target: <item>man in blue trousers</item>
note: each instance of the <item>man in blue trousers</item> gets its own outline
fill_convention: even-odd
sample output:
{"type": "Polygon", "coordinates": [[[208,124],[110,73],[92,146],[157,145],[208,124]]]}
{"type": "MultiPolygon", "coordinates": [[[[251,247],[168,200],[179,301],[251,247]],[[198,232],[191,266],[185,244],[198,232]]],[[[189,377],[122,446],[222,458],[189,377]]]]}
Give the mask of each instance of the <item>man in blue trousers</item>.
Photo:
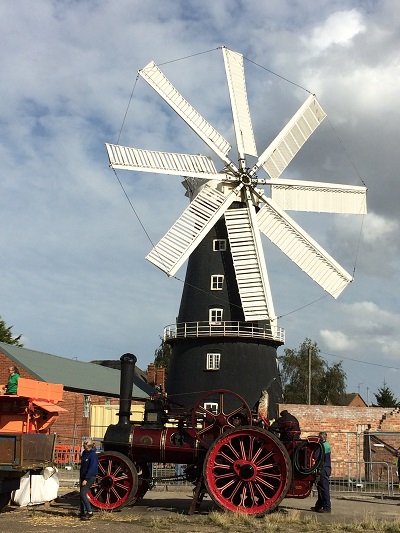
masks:
{"type": "Polygon", "coordinates": [[[88,491],[95,482],[98,471],[98,459],[94,441],[91,439],[86,439],[83,444],[83,451],[81,460],[80,477],[80,512],[79,517],[83,520],[89,520],[93,515],[93,514],[90,502],[87,496],[88,491]]]}
{"type": "Polygon", "coordinates": [[[316,504],[310,509],[319,513],[331,513],[331,509],[330,490],[329,481],[331,473],[331,449],[330,445],[327,441],[327,433],[323,431],[319,433],[319,440],[322,445],[324,454],[322,465],[321,464],[319,479],[317,483],[318,497],[316,504]]]}

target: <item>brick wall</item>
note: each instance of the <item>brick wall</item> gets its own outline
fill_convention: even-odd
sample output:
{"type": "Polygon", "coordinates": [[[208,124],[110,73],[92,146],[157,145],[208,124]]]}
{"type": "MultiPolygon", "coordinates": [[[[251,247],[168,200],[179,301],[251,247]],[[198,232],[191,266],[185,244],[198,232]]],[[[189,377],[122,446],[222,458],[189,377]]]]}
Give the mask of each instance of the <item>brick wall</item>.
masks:
{"type": "Polygon", "coordinates": [[[165,390],[165,384],[166,376],[164,367],[155,367],[154,363],[150,363],[148,366],[147,373],[148,384],[153,387],[161,385],[162,389],[165,390]]]}
{"type": "Polygon", "coordinates": [[[393,458],[390,451],[390,447],[396,448],[400,446],[400,413],[399,409],[374,407],[301,405],[299,404],[279,404],[278,413],[285,409],[298,418],[302,432],[302,437],[317,434],[321,431],[327,431],[328,439],[332,449],[332,460],[355,461],[363,459],[364,431],[368,429],[372,432],[378,432],[382,434],[382,438],[387,445],[384,449],[372,446],[372,460],[392,462],[393,458]],[[393,433],[399,432],[399,435],[387,435],[388,432],[393,433]]]}
{"type": "MultiPolygon", "coordinates": [[[[7,383],[8,379],[8,368],[11,366],[18,366],[4,354],[0,351],[0,384],[3,385],[7,383]]],[[[30,379],[34,379],[34,377],[23,369],[19,369],[20,376],[24,378],[30,379]]]]}
{"type": "MultiPolygon", "coordinates": [[[[90,436],[90,417],[84,417],[84,400],[85,394],[80,392],[64,391],[62,406],[68,411],[60,413],[58,420],[52,427],[52,431],[57,433],[57,441],[68,443],[75,437],[80,444],[82,437],[90,436]]],[[[90,394],[90,405],[104,405],[107,397],[103,396],[90,394]]],[[[119,403],[119,398],[110,398],[110,405],[116,405],[119,403]]]]}

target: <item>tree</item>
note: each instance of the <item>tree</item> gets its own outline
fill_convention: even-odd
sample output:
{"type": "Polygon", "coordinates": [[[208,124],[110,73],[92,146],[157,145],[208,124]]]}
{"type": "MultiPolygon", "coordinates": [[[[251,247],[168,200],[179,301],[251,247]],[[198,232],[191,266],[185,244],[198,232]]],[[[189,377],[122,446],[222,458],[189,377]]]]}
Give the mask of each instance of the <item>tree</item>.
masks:
{"type": "Polygon", "coordinates": [[[306,338],[297,350],[289,349],[284,349],[284,355],[279,357],[281,375],[283,390],[283,394],[285,403],[293,403],[308,404],[309,363],[311,357],[311,404],[327,405],[325,404],[341,405],[345,393],[346,375],[342,368],[342,362],[336,363],[331,366],[323,359],[319,356],[320,351],[316,343],[306,338]]]}
{"type": "Polygon", "coordinates": [[[0,315],[0,342],[4,342],[8,344],[15,345],[23,348],[23,344],[19,342],[22,336],[23,335],[20,335],[16,337],[14,337],[11,331],[13,327],[14,326],[11,326],[7,327],[5,321],[3,321],[0,315]]]}
{"type": "Polygon", "coordinates": [[[156,367],[164,366],[165,370],[169,368],[172,349],[170,344],[166,343],[160,336],[161,342],[159,348],[155,350],[155,356],[154,363],[156,367]]]}
{"type": "Polygon", "coordinates": [[[377,402],[376,406],[383,407],[400,407],[400,404],[396,398],[395,398],[393,393],[387,385],[386,381],[384,379],[383,386],[377,390],[379,391],[375,395],[377,402]]]}

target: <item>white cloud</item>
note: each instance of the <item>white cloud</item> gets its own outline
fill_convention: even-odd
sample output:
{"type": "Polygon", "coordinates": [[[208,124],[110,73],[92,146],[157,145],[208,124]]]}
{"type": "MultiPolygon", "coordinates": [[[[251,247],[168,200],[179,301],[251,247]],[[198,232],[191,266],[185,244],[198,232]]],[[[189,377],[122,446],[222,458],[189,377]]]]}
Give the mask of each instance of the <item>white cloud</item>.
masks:
{"type": "Polygon", "coordinates": [[[335,352],[339,352],[348,351],[354,349],[355,345],[353,341],[349,339],[347,335],[342,332],[338,331],[325,330],[321,330],[320,333],[322,339],[326,345],[328,349],[335,352]]]}
{"type": "Polygon", "coordinates": [[[310,44],[312,48],[318,52],[323,51],[333,45],[339,45],[345,47],[349,47],[352,43],[354,37],[365,31],[366,27],[363,20],[363,15],[356,9],[352,9],[345,11],[338,11],[329,16],[323,23],[314,28],[311,34],[310,44]]]}
{"type": "Polygon", "coordinates": [[[373,213],[371,213],[365,218],[363,230],[363,239],[365,243],[372,244],[384,241],[386,246],[389,246],[393,241],[397,240],[399,229],[399,224],[397,221],[389,220],[373,213]]]}

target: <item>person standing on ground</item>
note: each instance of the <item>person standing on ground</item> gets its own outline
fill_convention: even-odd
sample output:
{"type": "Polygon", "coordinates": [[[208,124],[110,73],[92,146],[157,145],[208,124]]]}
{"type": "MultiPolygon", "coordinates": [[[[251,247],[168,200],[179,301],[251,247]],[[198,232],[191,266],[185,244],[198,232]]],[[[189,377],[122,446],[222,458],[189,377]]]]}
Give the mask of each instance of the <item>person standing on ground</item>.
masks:
{"type": "Polygon", "coordinates": [[[88,491],[95,482],[98,471],[98,458],[96,452],[95,442],[91,439],[86,439],[83,444],[84,449],[82,455],[80,473],[80,512],[79,517],[83,520],[89,520],[93,515],[92,508],[87,496],[88,491]]]}
{"type": "Polygon", "coordinates": [[[395,453],[395,457],[396,471],[397,472],[399,488],[400,488],[400,448],[398,448],[395,453]]]}
{"type": "Polygon", "coordinates": [[[330,513],[331,509],[330,490],[329,481],[331,473],[331,449],[330,445],[327,441],[327,433],[323,431],[319,433],[319,439],[321,444],[322,444],[324,455],[320,471],[319,479],[317,483],[318,497],[316,504],[310,509],[319,513],[330,513]]]}

